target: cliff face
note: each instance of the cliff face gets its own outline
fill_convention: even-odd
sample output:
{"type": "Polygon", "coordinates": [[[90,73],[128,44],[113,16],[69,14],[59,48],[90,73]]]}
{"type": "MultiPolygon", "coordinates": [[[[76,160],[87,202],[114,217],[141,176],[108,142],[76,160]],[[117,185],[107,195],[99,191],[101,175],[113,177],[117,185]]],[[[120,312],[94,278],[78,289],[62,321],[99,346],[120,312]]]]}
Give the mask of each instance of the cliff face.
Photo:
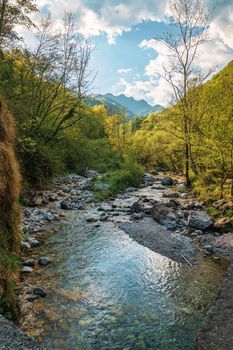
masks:
{"type": "Polygon", "coordinates": [[[19,210],[18,201],[20,190],[21,178],[19,168],[14,149],[16,136],[15,131],[14,118],[9,112],[5,103],[0,99],[0,308],[4,309],[5,308],[10,309],[13,315],[16,313],[13,289],[14,282],[17,274],[18,266],[19,240],[19,232],[18,228],[19,220],[19,210]]]}

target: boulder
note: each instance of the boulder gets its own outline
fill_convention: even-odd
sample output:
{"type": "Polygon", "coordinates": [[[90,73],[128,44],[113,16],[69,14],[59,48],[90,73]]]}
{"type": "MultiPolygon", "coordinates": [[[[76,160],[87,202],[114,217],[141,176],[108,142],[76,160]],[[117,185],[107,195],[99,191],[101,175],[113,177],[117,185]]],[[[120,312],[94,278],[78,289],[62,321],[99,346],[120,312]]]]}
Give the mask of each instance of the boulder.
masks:
{"type": "Polygon", "coordinates": [[[130,209],[131,213],[139,213],[143,211],[142,205],[137,201],[138,202],[133,203],[130,209]]]}
{"type": "Polygon", "coordinates": [[[205,230],[209,228],[213,225],[213,221],[211,217],[206,213],[203,211],[191,211],[189,214],[188,221],[188,225],[192,228],[199,230],[205,230]]]}
{"type": "Polygon", "coordinates": [[[164,186],[172,186],[174,184],[174,180],[170,177],[165,177],[161,179],[161,184],[164,186]]]}
{"type": "Polygon", "coordinates": [[[157,222],[163,225],[169,229],[175,229],[177,226],[177,217],[175,212],[174,209],[170,208],[166,206],[160,205],[155,205],[152,209],[151,215],[157,222]]]}

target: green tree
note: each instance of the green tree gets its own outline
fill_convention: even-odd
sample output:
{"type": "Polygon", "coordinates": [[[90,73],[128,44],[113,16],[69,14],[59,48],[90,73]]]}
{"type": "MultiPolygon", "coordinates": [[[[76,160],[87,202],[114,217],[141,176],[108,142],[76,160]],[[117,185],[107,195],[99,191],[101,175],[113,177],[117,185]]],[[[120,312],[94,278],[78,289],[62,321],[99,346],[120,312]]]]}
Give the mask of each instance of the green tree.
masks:
{"type": "Polygon", "coordinates": [[[34,25],[29,15],[37,11],[37,7],[33,0],[18,0],[14,1],[10,0],[0,0],[0,47],[1,49],[21,39],[19,35],[15,29],[16,25],[21,25],[25,27],[30,28],[34,26],[34,25]]]}

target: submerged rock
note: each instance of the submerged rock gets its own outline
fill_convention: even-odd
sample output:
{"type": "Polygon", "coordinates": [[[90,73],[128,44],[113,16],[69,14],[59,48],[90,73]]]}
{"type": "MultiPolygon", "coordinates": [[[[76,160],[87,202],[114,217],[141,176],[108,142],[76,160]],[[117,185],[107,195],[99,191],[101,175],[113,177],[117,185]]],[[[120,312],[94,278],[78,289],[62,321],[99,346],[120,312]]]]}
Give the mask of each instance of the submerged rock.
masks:
{"type": "Polygon", "coordinates": [[[206,213],[203,211],[191,211],[189,214],[188,221],[188,225],[192,228],[194,228],[200,230],[205,230],[212,226],[213,222],[212,218],[206,213]]]}

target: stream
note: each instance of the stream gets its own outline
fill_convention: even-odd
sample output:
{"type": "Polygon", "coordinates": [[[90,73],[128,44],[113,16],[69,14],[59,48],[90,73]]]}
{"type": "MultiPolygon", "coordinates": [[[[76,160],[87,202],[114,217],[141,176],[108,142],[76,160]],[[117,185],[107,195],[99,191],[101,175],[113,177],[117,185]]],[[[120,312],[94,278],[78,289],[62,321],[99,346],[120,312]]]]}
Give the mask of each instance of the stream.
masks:
{"type": "MultiPolygon", "coordinates": [[[[104,222],[89,222],[85,221],[85,215],[96,209],[94,203],[91,208],[81,211],[74,211],[68,225],[61,227],[59,231],[47,239],[43,246],[43,255],[51,258],[52,262],[48,267],[35,273],[31,279],[38,285],[46,289],[48,297],[38,300],[34,303],[38,313],[36,326],[33,335],[49,349],[61,350],[189,350],[201,324],[216,296],[225,272],[224,268],[209,257],[205,257],[201,252],[197,252],[197,262],[191,267],[186,261],[181,262],[173,260],[154,251],[138,243],[119,227],[118,222],[127,221],[127,214],[122,213],[111,220],[104,222]]],[[[146,188],[137,191],[133,194],[129,194],[128,202],[133,202],[138,195],[158,196],[158,191],[146,188]]],[[[118,206],[128,201],[120,198],[118,206]]],[[[187,244],[193,245],[192,240],[187,244]]]]}

